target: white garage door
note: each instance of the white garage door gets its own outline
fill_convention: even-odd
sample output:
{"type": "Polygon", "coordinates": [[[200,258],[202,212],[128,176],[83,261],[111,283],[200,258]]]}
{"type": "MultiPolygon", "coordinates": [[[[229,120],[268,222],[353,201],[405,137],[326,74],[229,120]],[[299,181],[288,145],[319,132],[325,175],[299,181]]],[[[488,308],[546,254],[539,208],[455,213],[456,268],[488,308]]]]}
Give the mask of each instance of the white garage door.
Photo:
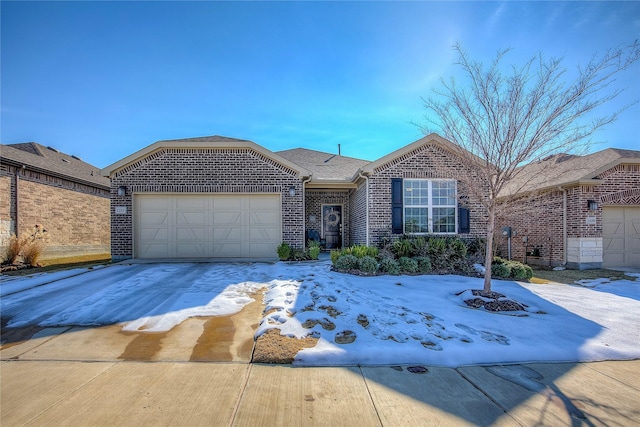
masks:
{"type": "Polygon", "coordinates": [[[272,258],[277,257],[276,249],[281,241],[281,210],[280,195],[235,194],[231,195],[161,195],[134,195],[135,235],[134,245],[137,258],[199,258],[203,257],[230,258],[272,258]]]}
{"type": "Polygon", "coordinates": [[[640,207],[603,207],[603,267],[640,267],[640,207]]]}

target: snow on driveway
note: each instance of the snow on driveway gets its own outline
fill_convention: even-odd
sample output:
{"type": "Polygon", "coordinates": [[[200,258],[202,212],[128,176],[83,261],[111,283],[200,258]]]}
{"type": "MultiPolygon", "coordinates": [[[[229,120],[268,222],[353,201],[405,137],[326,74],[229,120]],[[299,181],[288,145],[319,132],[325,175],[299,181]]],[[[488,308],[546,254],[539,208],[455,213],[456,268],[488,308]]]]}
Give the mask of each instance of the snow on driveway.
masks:
{"type": "MultiPolygon", "coordinates": [[[[122,324],[126,331],[167,331],[189,317],[225,315],[240,311],[260,289],[265,288],[265,316],[258,329],[257,336],[274,327],[290,337],[319,337],[317,347],[301,350],[293,363],[303,365],[402,364],[416,363],[446,366],[458,366],[468,364],[543,361],[590,361],[640,358],[640,282],[631,280],[582,282],[581,286],[529,284],[494,280],[493,289],[529,306],[526,312],[498,314],[467,308],[457,294],[467,289],[481,288],[483,280],[459,276],[394,276],[360,277],[330,271],[330,262],[309,263],[237,264],[118,264],[3,297],[1,302],[2,316],[10,319],[8,327],[38,324],[45,326],[122,324]]],[[[37,277],[11,280],[12,286],[30,287],[29,280],[42,280],[37,277]]]]}

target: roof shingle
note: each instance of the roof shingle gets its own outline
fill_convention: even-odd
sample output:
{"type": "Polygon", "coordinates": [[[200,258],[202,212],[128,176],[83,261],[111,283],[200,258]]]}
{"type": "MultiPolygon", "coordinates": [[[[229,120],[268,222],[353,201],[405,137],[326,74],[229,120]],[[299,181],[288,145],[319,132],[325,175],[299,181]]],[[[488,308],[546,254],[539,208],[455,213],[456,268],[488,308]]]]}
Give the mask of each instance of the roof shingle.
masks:
{"type": "Polygon", "coordinates": [[[24,165],[40,172],[59,176],[70,180],[105,189],[110,189],[110,180],[100,175],[100,169],[92,165],[81,160],[80,158],[60,152],[53,148],[44,146],[34,142],[23,143],[4,145],[0,145],[0,158],[3,163],[8,163],[20,166],[24,165]]]}

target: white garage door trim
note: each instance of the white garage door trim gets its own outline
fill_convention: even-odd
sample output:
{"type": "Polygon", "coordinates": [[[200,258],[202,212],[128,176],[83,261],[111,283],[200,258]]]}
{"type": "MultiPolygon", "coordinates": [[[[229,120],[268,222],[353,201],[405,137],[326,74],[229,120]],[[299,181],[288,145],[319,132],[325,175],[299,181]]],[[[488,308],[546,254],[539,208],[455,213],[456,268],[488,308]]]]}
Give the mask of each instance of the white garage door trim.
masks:
{"type": "Polygon", "coordinates": [[[603,235],[603,267],[640,267],[640,206],[604,206],[602,213],[603,235]]]}
{"type": "Polygon", "coordinates": [[[277,257],[276,248],[281,243],[282,233],[281,194],[256,194],[234,193],[230,194],[134,194],[134,252],[136,258],[271,258],[277,257]]]}

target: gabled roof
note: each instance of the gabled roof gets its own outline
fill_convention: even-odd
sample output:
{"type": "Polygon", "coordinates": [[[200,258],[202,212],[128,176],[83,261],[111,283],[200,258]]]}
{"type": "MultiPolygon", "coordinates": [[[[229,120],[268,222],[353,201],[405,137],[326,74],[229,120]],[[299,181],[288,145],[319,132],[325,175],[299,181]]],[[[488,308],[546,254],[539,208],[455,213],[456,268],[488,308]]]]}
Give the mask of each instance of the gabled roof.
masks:
{"type": "Polygon", "coordinates": [[[421,147],[428,144],[436,144],[452,154],[458,155],[461,159],[466,158],[473,160],[475,162],[481,162],[481,158],[477,157],[463,148],[457,145],[435,133],[432,133],[385,156],[366,165],[362,170],[364,173],[371,174],[378,168],[402,158],[405,156],[410,154],[421,147]]]}
{"type": "Polygon", "coordinates": [[[312,172],[312,182],[321,181],[350,181],[360,168],[369,163],[369,161],[323,152],[301,148],[296,148],[275,153],[291,161],[312,172]]]}
{"type": "Polygon", "coordinates": [[[516,176],[501,193],[501,197],[538,190],[582,184],[596,185],[602,182],[597,177],[602,173],[620,164],[627,163],[640,164],[640,151],[610,148],[584,156],[565,154],[557,154],[521,167],[516,176]]]}
{"type": "Polygon", "coordinates": [[[4,145],[0,145],[0,158],[2,162],[18,167],[25,166],[29,169],[42,173],[66,179],[88,185],[108,190],[110,187],[110,183],[109,179],[101,176],[99,168],[83,161],[79,157],[63,153],[51,147],[46,147],[40,144],[33,142],[4,145]]]}
{"type": "Polygon", "coordinates": [[[168,148],[246,148],[251,149],[272,160],[294,171],[301,177],[307,177],[311,175],[311,172],[279,155],[251,141],[215,135],[216,136],[210,136],[170,140],[164,140],[158,141],[114,163],[102,169],[103,176],[109,176],[121,169],[157,151],[168,148]]]}

